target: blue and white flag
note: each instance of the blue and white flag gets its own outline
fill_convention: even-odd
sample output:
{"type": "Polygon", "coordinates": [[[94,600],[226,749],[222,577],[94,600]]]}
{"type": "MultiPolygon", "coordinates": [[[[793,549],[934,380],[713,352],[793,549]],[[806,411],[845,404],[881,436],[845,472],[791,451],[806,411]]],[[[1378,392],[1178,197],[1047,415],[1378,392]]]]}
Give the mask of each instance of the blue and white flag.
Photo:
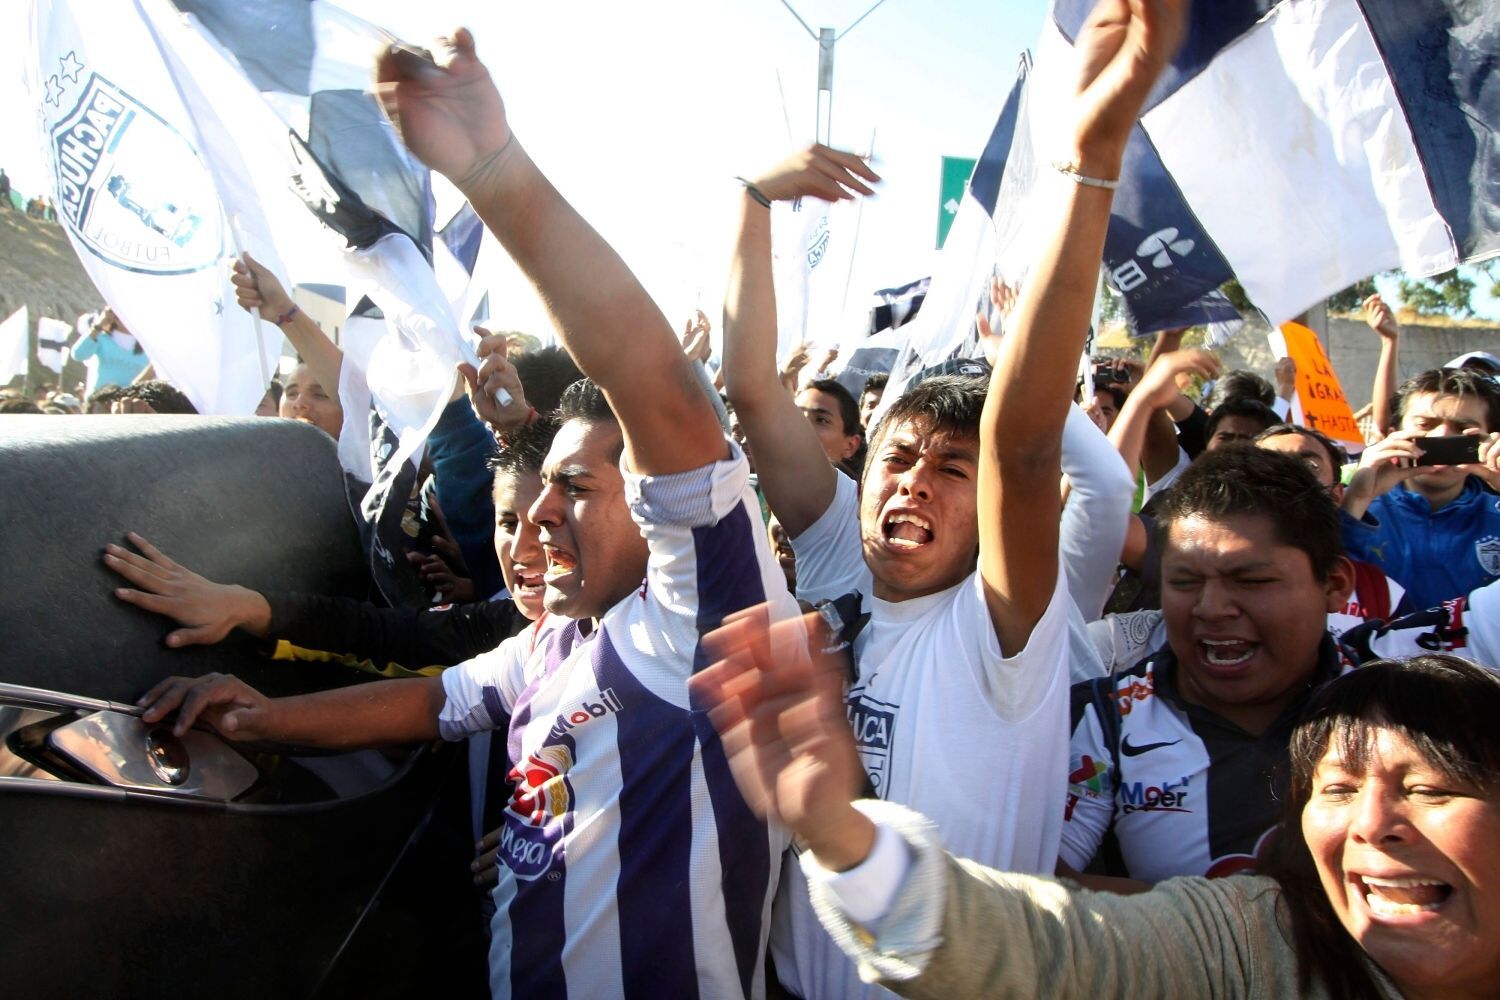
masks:
{"type": "Polygon", "coordinates": [[[211,109],[191,107],[195,94],[174,77],[141,4],[124,0],[33,0],[27,80],[39,110],[45,162],[49,165],[58,217],[89,277],[161,370],[170,370],[200,413],[250,414],[262,396],[277,344],[259,334],[253,319],[235,307],[227,260],[234,250],[236,226],[260,231],[257,206],[222,188],[204,144],[204,134],[226,130],[211,109]]]}
{"type": "MultiPolygon", "coordinates": [[[[1233,277],[1273,325],[1289,320],[1344,286],[1391,267],[1421,277],[1500,254],[1500,89],[1492,72],[1500,35],[1500,6],[1447,0],[1221,0],[1193,5],[1185,44],[1154,89],[1128,147],[1103,255],[1107,280],[1122,296],[1133,332],[1235,321],[1239,314],[1218,289],[1233,277]]],[[[1057,179],[1051,165],[1068,145],[1050,129],[1065,122],[1074,64],[1071,42],[1093,0],[1056,0],[1032,63],[1026,58],[975,171],[893,381],[931,364],[976,350],[973,316],[988,305],[990,279],[1018,291],[1032,246],[1031,192],[1057,179]]]]}
{"type": "Polygon", "coordinates": [[[73,333],[72,326],[66,322],[48,317],[39,317],[37,321],[37,359],[40,365],[61,375],[65,359],[65,349],[73,333]]]}

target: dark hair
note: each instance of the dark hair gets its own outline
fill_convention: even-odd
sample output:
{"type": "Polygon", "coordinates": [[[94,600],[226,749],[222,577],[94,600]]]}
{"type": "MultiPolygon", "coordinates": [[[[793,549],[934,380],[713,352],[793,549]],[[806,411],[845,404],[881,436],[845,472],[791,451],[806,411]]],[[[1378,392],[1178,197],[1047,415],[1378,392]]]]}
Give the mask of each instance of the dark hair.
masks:
{"type": "Polygon", "coordinates": [[[1227,399],[1212,410],[1205,425],[1204,432],[1204,440],[1212,440],[1218,426],[1225,419],[1232,416],[1253,418],[1260,421],[1263,430],[1280,422],[1280,418],[1268,405],[1256,399],[1240,396],[1227,399]]]}
{"type": "Polygon", "coordinates": [[[889,381],[889,374],[877,372],[869,376],[862,387],[860,395],[862,396],[867,393],[876,392],[883,393],[889,381]]]}
{"type": "Polygon", "coordinates": [[[1343,446],[1324,433],[1313,428],[1287,423],[1279,423],[1267,428],[1254,438],[1255,443],[1280,436],[1291,435],[1300,435],[1317,441],[1324,448],[1334,472],[1335,482],[1339,482],[1340,470],[1349,460],[1347,453],[1343,446]]]}
{"type": "Polygon", "coordinates": [[[1351,1000],[1377,994],[1358,943],[1346,933],[1329,901],[1301,829],[1302,815],[1312,796],[1316,767],[1331,747],[1336,747],[1345,768],[1358,774],[1368,765],[1375,730],[1389,730],[1411,745],[1418,754],[1447,777],[1488,794],[1500,789],[1500,732],[1493,724],[1500,711],[1500,676],[1450,654],[1428,654],[1404,661],[1388,660],[1373,662],[1328,682],[1312,695],[1289,746],[1290,779],[1280,829],[1269,845],[1261,872],[1276,879],[1280,885],[1304,994],[1317,981],[1335,998],[1351,1000]]]}
{"type": "Polygon", "coordinates": [[[511,360],[522,385],[527,403],[543,415],[557,411],[566,389],[584,377],[573,359],[561,346],[551,346],[524,353],[511,360]]]}
{"type": "Polygon", "coordinates": [[[1476,369],[1460,368],[1439,368],[1425,371],[1413,376],[1400,386],[1396,393],[1394,418],[1398,424],[1404,415],[1407,400],[1413,395],[1430,393],[1460,397],[1479,396],[1485,404],[1486,431],[1500,430],[1500,384],[1491,376],[1476,369]]]}
{"type": "Polygon", "coordinates": [[[1220,520],[1239,515],[1262,516],[1270,522],[1277,543],[1298,548],[1308,555],[1315,578],[1324,581],[1344,552],[1341,536],[1339,509],[1328,491],[1303,461],[1289,454],[1237,444],[1204,453],[1183,472],[1171,489],[1157,496],[1156,540],[1159,548],[1165,552],[1171,527],[1177,522],[1192,517],[1220,520]]]}
{"type": "Polygon", "coordinates": [[[267,391],[278,406],[282,398],[284,392],[284,388],[281,382],[277,378],[273,378],[268,382],[267,391]]]}
{"type": "Polygon", "coordinates": [[[87,398],[85,409],[90,409],[96,404],[111,404],[117,399],[121,398],[125,388],[113,383],[107,383],[100,386],[87,398]]]}
{"type": "Polygon", "coordinates": [[[1094,392],[1096,395],[1102,392],[1108,394],[1114,403],[1117,410],[1122,409],[1125,404],[1127,397],[1127,393],[1115,385],[1104,385],[1096,383],[1094,387],[1094,392]]]}
{"type": "Polygon", "coordinates": [[[488,460],[488,466],[497,478],[539,472],[559,426],[555,417],[539,417],[537,420],[506,435],[499,448],[488,460]]]}
{"type": "MultiPolygon", "coordinates": [[[[573,420],[596,424],[609,423],[619,427],[618,420],[599,386],[590,379],[584,378],[571,383],[562,394],[555,416],[559,427],[573,420]]],[[[623,434],[612,458],[617,462],[623,453],[623,434]]]]}
{"type": "Polygon", "coordinates": [[[941,433],[959,437],[976,436],[989,382],[989,378],[959,375],[939,375],[924,380],[898,398],[888,409],[877,425],[869,431],[867,454],[874,454],[891,428],[903,423],[918,423],[926,434],[941,433]]]}
{"type": "Polygon", "coordinates": [[[148,380],[124,387],[117,398],[122,399],[138,400],[149,404],[157,414],[194,414],[198,412],[186,396],[174,386],[162,380],[148,380]]]}
{"type": "Polygon", "coordinates": [[[831,396],[836,400],[842,425],[842,433],[848,436],[863,435],[864,431],[859,418],[859,407],[857,401],[847,388],[834,379],[816,379],[807,383],[801,391],[819,391],[831,396]]]}
{"type": "Polygon", "coordinates": [[[0,414],[42,414],[42,410],[35,402],[22,398],[7,398],[0,401],[0,414]]]}
{"type": "Polygon", "coordinates": [[[1276,397],[1274,388],[1265,378],[1251,371],[1236,369],[1225,373],[1216,380],[1211,390],[1207,408],[1212,411],[1232,400],[1247,398],[1255,400],[1268,407],[1273,406],[1276,397]]]}

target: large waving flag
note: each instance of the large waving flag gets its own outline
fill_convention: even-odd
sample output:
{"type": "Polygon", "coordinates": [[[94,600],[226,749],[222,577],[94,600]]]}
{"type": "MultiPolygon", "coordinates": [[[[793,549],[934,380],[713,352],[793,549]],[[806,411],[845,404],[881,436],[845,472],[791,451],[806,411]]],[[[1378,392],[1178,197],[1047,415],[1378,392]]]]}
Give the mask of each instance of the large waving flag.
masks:
{"type": "Polygon", "coordinates": [[[172,372],[199,412],[250,414],[263,394],[278,342],[261,336],[252,317],[235,308],[227,261],[237,243],[236,228],[260,229],[257,206],[221,189],[204,150],[204,128],[223,129],[216,121],[194,119],[192,100],[169,70],[139,3],[126,0],[33,0],[27,80],[39,109],[45,159],[50,166],[59,219],[92,281],[160,368],[172,372]]]}
{"type": "MultiPolygon", "coordinates": [[[[1186,42],[1155,88],[1127,150],[1104,253],[1105,278],[1121,293],[1134,332],[1233,321],[1238,314],[1217,288],[1234,277],[1275,326],[1355,281],[1391,267],[1422,277],[1500,254],[1500,90],[1494,73],[1500,6],[1448,0],[1220,0],[1193,5],[1186,42]]],[[[1072,89],[1072,39],[1092,6],[1091,0],[1057,0],[1031,63],[1026,59],[977,166],[892,382],[940,360],[975,351],[973,316],[987,305],[990,278],[1019,289],[1030,245],[1029,195],[1038,184],[1057,183],[1051,160],[1065,145],[1050,129],[1068,120],[1063,107],[1072,89]]]]}

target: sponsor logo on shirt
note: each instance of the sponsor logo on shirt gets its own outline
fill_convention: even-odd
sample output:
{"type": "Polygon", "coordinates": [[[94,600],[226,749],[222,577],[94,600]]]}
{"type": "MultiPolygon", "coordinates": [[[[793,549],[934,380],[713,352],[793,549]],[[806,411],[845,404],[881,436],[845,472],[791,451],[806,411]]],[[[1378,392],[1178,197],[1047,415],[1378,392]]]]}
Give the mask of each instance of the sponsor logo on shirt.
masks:
{"type": "Polygon", "coordinates": [[[1065,807],[1065,822],[1070,821],[1075,807],[1081,797],[1096,798],[1102,795],[1104,790],[1103,777],[1108,769],[1106,764],[1100,761],[1095,761],[1090,755],[1084,754],[1079,767],[1068,776],[1069,784],[1069,793],[1065,807]]]}
{"type": "Polygon", "coordinates": [[[1130,714],[1134,706],[1134,702],[1144,701],[1154,695],[1154,672],[1148,670],[1144,677],[1139,679],[1132,679],[1126,683],[1117,687],[1115,695],[1120,715],[1124,717],[1130,714]]]}
{"type": "Polygon", "coordinates": [[[546,744],[529,755],[509,775],[515,787],[505,813],[505,821],[497,854],[500,859],[518,878],[528,881],[536,879],[550,867],[554,850],[562,835],[561,819],[572,810],[573,793],[566,776],[574,762],[571,748],[560,744],[546,744]]]}
{"type": "Polygon", "coordinates": [[[599,701],[582,700],[581,704],[571,710],[559,713],[548,735],[548,742],[558,741],[577,727],[589,722],[623,710],[623,705],[610,687],[600,691],[599,701]]]}
{"type": "Polygon", "coordinates": [[[858,694],[851,694],[846,707],[848,717],[863,764],[876,794],[883,797],[895,729],[895,706],[867,699],[858,694]]]}
{"type": "Polygon", "coordinates": [[[1190,783],[1191,776],[1185,776],[1176,782],[1168,780],[1156,785],[1138,781],[1120,783],[1117,793],[1117,799],[1124,814],[1139,812],[1177,812],[1184,813],[1192,811],[1187,806],[1187,787],[1190,783]]]}

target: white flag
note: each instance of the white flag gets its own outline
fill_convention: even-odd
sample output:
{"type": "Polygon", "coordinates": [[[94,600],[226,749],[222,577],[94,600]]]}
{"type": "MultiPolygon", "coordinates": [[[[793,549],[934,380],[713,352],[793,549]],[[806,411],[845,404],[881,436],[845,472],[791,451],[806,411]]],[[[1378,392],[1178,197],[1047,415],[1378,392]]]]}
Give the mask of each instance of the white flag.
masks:
{"type": "Polygon", "coordinates": [[[28,338],[28,308],[23,305],[18,309],[0,325],[0,381],[8,382],[18,375],[25,376],[28,372],[29,349],[28,338]]]}
{"type": "Polygon", "coordinates": [[[70,325],[62,321],[48,317],[39,317],[37,324],[37,357],[40,364],[49,369],[60,374],[63,367],[65,347],[72,332],[70,325]]]}
{"type": "MultiPolygon", "coordinates": [[[[40,110],[45,159],[51,167],[59,219],[95,285],[155,361],[171,373],[201,413],[251,414],[264,392],[263,372],[273,363],[275,343],[258,335],[252,318],[235,306],[227,259],[233,251],[229,216],[201,142],[233,131],[222,123],[207,120],[213,109],[187,106],[199,92],[190,81],[176,80],[138,4],[114,0],[33,0],[28,83],[40,110]]],[[[236,205],[229,210],[242,220],[255,214],[254,206],[236,205]]]]}

